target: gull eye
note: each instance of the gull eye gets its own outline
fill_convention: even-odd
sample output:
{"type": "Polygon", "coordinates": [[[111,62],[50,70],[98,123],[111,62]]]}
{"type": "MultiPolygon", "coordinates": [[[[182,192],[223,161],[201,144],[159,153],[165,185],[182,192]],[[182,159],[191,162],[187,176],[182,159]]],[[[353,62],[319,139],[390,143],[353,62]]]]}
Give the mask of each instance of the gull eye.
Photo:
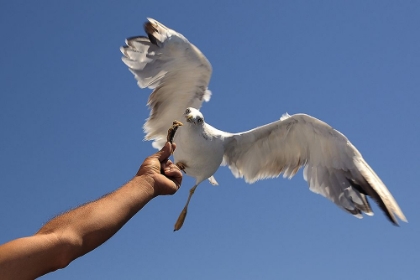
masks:
{"type": "Polygon", "coordinates": [[[190,109],[187,108],[185,112],[185,114],[189,114],[191,112],[190,109]]]}
{"type": "Polygon", "coordinates": [[[203,119],[202,118],[198,118],[197,120],[198,124],[202,124],[203,123],[203,119]]]}

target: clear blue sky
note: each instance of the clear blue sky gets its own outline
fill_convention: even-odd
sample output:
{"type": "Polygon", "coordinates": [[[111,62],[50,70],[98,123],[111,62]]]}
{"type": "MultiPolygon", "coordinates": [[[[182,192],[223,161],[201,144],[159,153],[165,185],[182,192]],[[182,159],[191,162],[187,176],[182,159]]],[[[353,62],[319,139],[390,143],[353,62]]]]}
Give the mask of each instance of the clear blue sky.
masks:
{"type": "Polygon", "coordinates": [[[420,76],[420,3],[416,1],[245,1],[229,2],[163,1],[103,1],[94,5],[87,1],[5,1],[0,4],[0,128],[1,224],[0,243],[34,233],[49,219],[62,212],[114,190],[132,177],[145,157],[155,152],[150,143],[143,141],[142,123],[149,113],[145,105],[150,90],[139,90],[132,75],[121,61],[119,49],[126,37],[145,34],[142,27],[146,17],[152,17],[183,34],[207,56],[213,67],[213,76],[209,84],[214,96],[202,109],[208,123],[226,131],[239,132],[276,120],[284,113],[306,113],[324,120],[347,136],[389,188],[410,222],[399,227],[393,227],[375,205],[375,216],[359,220],[347,214],[326,199],[310,192],[301,172],[291,180],[281,178],[249,184],[233,177],[227,168],[222,168],[215,174],[220,186],[214,187],[205,181],[198,189],[192,200],[186,224],[179,232],[172,233],[173,225],[184,204],[193,180],[185,176],[182,188],[175,196],[154,199],[120,231],[104,245],[61,270],[46,276],[41,279],[418,279],[420,272],[419,164],[420,76]]]}

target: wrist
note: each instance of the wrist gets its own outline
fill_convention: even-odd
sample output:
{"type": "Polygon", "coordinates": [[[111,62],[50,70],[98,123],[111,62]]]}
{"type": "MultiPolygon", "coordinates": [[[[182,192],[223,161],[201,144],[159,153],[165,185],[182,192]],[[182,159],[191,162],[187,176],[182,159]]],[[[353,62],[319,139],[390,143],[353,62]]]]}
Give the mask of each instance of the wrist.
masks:
{"type": "Polygon", "coordinates": [[[136,176],[132,180],[136,183],[137,187],[143,189],[147,194],[149,196],[152,198],[157,196],[156,190],[154,186],[155,186],[155,180],[150,175],[146,175],[142,174],[144,175],[136,176]]]}

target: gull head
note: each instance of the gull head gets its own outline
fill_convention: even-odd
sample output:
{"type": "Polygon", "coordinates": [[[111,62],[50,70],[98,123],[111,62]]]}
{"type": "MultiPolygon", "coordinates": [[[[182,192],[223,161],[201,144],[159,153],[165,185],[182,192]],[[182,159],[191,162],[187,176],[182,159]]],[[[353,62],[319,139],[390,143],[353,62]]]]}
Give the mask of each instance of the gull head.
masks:
{"type": "Polygon", "coordinates": [[[194,108],[190,107],[188,107],[185,111],[184,115],[186,119],[187,122],[193,125],[202,126],[203,126],[204,122],[204,118],[201,112],[198,110],[194,108]]]}

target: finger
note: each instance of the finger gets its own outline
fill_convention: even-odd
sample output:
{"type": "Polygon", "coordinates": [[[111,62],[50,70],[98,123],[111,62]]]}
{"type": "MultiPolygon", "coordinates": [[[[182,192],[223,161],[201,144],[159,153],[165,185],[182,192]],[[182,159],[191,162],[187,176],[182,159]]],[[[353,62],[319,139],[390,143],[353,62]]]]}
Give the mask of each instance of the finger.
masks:
{"type": "Polygon", "coordinates": [[[163,170],[164,175],[168,177],[182,177],[182,173],[176,165],[172,164],[173,165],[166,166],[163,170]]]}
{"type": "Polygon", "coordinates": [[[177,166],[170,161],[169,160],[163,164],[162,165],[163,172],[162,172],[165,176],[173,181],[177,186],[177,188],[179,188],[182,181],[182,177],[183,175],[181,171],[178,166],[177,166]]]}
{"type": "Polygon", "coordinates": [[[170,166],[172,164],[173,164],[171,160],[169,159],[167,159],[161,162],[161,169],[162,171],[166,168],[170,166]]]}
{"type": "Polygon", "coordinates": [[[167,160],[161,164],[162,168],[162,169],[164,172],[171,171],[179,171],[181,174],[181,172],[178,166],[174,164],[173,163],[173,162],[168,159],[169,160],[167,160]]]}
{"type": "Polygon", "coordinates": [[[172,144],[170,142],[166,142],[163,148],[153,156],[156,156],[160,162],[162,162],[169,158],[169,157],[172,153],[172,144]]]}
{"type": "Polygon", "coordinates": [[[169,159],[165,160],[161,162],[162,169],[163,169],[170,166],[171,165],[173,165],[173,162],[169,159]]]}

